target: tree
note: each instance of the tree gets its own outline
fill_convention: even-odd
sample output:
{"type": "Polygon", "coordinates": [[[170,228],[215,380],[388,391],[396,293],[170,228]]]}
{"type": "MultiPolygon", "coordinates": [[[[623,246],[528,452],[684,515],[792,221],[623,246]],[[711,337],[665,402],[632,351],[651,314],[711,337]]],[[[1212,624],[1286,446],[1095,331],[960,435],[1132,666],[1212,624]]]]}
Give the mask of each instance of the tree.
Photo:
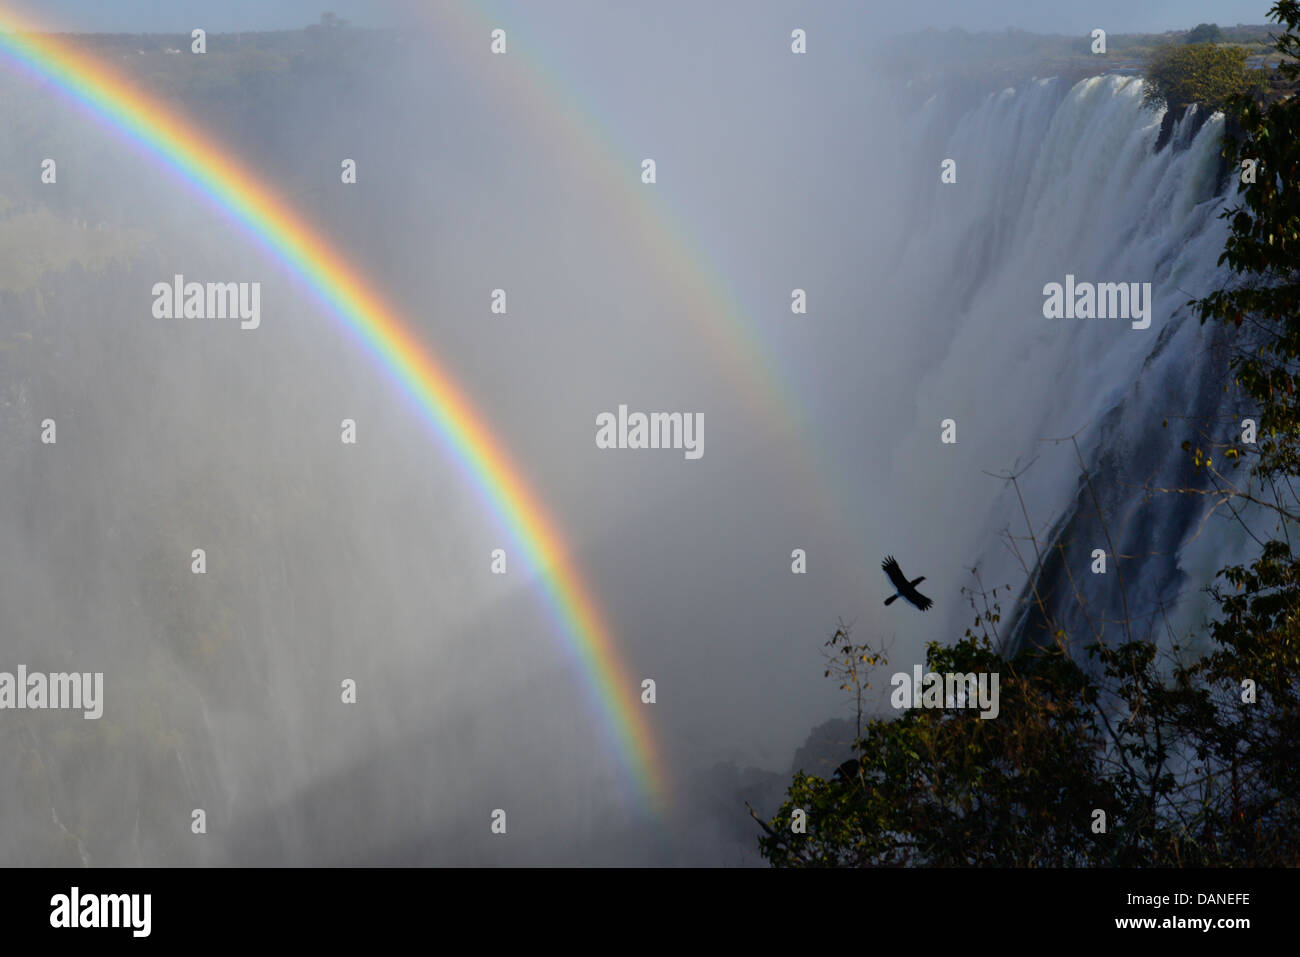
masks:
{"type": "MultiPolygon", "coordinates": [[[[787,800],[760,838],[761,852],[775,866],[846,866],[1067,865],[1086,861],[1090,837],[1086,824],[1092,807],[1117,808],[1118,797],[1107,780],[1095,774],[1095,746],[1100,733],[1087,704],[1091,691],[1086,675],[1066,656],[1054,650],[1028,654],[1011,664],[997,656],[985,639],[969,635],[952,649],[931,644],[927,661],[934,672],[1000,671],[1000,704],[1008,720],[985,720],[972,710],[910,710],[897,719],[868,721],[856,745],[856,765],[828,780],[800,772],[796,775],[787,800]],[[796,808],[803,809],[809,822],[807,835],[793,828],[796,808]]],[[[851,659],[862,651],[839,632],[851,659]]]]}
{"type": "Polygon", "coordinates": [[[1176,114],[1194,103],[1216,110],[1224,107],[1232,97],[1247,90],[1250,84],[1244,48],[1200,43],[1189,45],[1168,44],[1159,48],[1150,56],[1145,71],[1144,100],[1153,107],[1166,107],[1176,114]]]}
{"type": "MultiPolygon", "coordinates": [[[[1300,861],[1300,783],[1291,771],[1300,757],[1300,723],[1295,698],[1300,688],[1300,666],[1294,640],[1261,641],[1261,630],[1277,622],[1243,624],[1241,611],[1231,611],[1214,631],[1220,647],[1213,655],[1185,662],[1178,646],[1163,652],[1152,639],[1086,647],[1097,668],[1082,668],[1068,652],[1068,638],[1058,630],[1058,643],[1003,656],[991,644],[999,615],[994,604],[952,648],[930,643],[926,664],[933,673],[999,674],[999,716],[988,721],[973,709],[912,707],[895,718],[870,720],[860,727],[852,758],[828,779],[798,771],[777,814],[760,822],[760,851],[773,866],[1293,866],[1300,861]],[[1253,674],[1269,700],[1248,705],[1239,694],[1241,673],[1253,674]]],[[[842,626],[829,642],[843,659],[827,672],[852,688],[887,660],[867,645],[854,645],[842,626]]]]}
{"type": "MultiPolygon", "coordinates": [[[[1260,707],[1240,715],[1216,737],[1204,742],[1207,755],[1231,768],[1232,806],[1223,823],[1234,842],[1249,846],[1288,826],[1293,836],[1300,825],[1300,798],[1288,780],[1300,737],[1300,683],[1296,677],[1300,653],[1300,565],[1291,541],[1299,516],[1296,482],[1300,469],[1300,235],[1300,200],[1293,187],[1300,169],[1300,102],[1293,97],[1269,102],[1259,95],[1242,95],[1232,100],[1239,130],[1225,141],[1225,152],[1233,161],[1241,203],[1223,211],[1231,229],[1219,264],[1227,263],[1240,279],[1196,302],[1202,323],[1215,318],[1237,333],[1230,365],[1259,431],[1257,445],[1234,439],[1218,446],[1223,456],[1217,469],[1211,452],[1201,456],[1218,492],[1272,526],[1250,566],[1232,565],[1218,573],[1231,590],[1215,589],[1224,617],[1211,626],[1221,650],[1201,665],[1204,679],[1235,689],[1247,678],[1257,684],[1260,707]]],[[[1285,26],[1275,45],[1284,58],[1278,72],[1292,84],[1300,75],[1300,1],[1280,0],[1269,10],[1269,18],[1285,26]]]]}
{"type": "MultiPolygon", "coordinates": [[[[1086,645],[1087,668],[1070,653],[1071,636],[1052,619],[1035,586],[1032,600],[1055,642],[1005,655],[999,649],[997,591],[968,590],[976,622],[954,646],[929,645],[926,664],[934,672],[996,672],[1002,677],[1000,716],[989,721],[966,709],[908,709],[895,717],[869,720],[859,732],[852,771],[827,780],[799,771],[774,817],[761,821],[760,852],[775,866],[1021,865],[1298,866],[1300,860],[1300,656],[1300,560],[1291,546],[1300,518],[1300,197],[1300,97],[1270,102],[1252,93],[1237,93],[1224,101],[1239,128],[1224,148],[1237,164],[1252,160],[1257,174],[1238,183],[1242,203],[1224,211],[1231,228],[1220,263],[1230,264],[1238,281],[1197,301],[1201,321],[1223,321],[1233,342],[1229,364],[1245,403],[1242,414],[1257,419],[1258,442],[1251,444],[1236,431],[1228,442],[1207,426],[1204,448],[1187,446],[1194,465],[1209,476],[1208,488],[1177,490],[1225,504],[1259,551],[1249,564],[1224,567],[1208,590],[1219,611],[1207,630],[1209,653],[1194,658],[1176,638],[1161,646],[1151,637],[1086,645]],[[795,829],[796,809],[807,825],[795,829]]],[[[852,685],[885,660],[852,643],[842,627],[830,643],[844,661],[827,672],[852,685]]],[[[1276,48],[1287,57],[1300,57],[1300,0],[1278,0],[1269,16],[1287,27],[1276,48]]],[[[1190,76],[1164,87],[1166,96],[1187,96],[1206,77],[1190,76]]],[[[1300,77],[1300,64],[1281,68],[1291,82],[1300,77]]]]}
{"type": "Polygon", "coordinates": [[[1223,41],[1223,33],[1217,24],[1201,23],[1189,32],[1183,42],[1189,44],[1218,43],[1223,41]]]}

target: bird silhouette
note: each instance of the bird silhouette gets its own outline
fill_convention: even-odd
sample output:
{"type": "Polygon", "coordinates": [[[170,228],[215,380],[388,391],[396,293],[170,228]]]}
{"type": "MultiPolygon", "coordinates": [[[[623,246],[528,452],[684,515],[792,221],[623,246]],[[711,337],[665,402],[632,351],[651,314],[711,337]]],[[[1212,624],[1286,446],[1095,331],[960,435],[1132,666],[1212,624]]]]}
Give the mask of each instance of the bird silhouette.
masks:
{"type": "Polygon", "coordinates": [[[915,586],[925,580],[924,576],[909,581],[902,571],[897,561],[891,556],[887,556],[882,563],[882,568],[897,592],[885,600],[884,604],[889,605],[900,597],[923,612],[933,606],[933,600],[921,594],[915,586]]]}

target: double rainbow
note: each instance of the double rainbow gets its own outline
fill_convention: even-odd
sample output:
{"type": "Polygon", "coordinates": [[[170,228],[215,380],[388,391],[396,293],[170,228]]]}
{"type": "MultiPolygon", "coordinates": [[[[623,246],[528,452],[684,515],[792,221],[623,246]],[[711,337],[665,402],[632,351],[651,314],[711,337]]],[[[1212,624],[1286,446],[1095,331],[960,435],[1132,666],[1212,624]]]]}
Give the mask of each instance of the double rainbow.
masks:
{"type": "Polygon", "coordinates": [[[118,135],[128,139],[227,214],[302,281],[355,336],[418,407],[544,583],[546,597],[599,702],[627,768],[653,809],[663,809],[667,799],[667,776],[640,702],[639,685],[629,674],[596,599],[575,564],[568,545],[519,470],[447,370],[344,257],[224,148],[180,115],[139,90],[99,60],[57,35],[37,32],[12,11],[0,8],[0,55],[55,86],[118,135]]]}

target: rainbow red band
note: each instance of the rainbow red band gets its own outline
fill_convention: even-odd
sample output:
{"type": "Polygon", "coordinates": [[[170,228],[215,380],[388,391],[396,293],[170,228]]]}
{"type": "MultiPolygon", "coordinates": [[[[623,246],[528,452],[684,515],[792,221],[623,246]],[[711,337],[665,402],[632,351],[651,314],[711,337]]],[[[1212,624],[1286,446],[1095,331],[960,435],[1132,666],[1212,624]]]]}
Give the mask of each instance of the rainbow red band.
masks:
{"type": "Polygon", "coordinates": [[[138,90],[104,64],[56,35],[31,32],[10,10],[0,8],[0,53],[56,86],[117,134],[134,142],[191,185],[205,199],[225,211],[310,288],[356,336],[413,399],[545,585],[546,596],[608,722],[626,767],[653,808],[662,811],[667,797],[666,776],[640,698],[640,684],[629,675],[598,604],[573,561],[569,547],[516,466],[448,372],[346,260],[226,150],[184,118],[138,90]]]}

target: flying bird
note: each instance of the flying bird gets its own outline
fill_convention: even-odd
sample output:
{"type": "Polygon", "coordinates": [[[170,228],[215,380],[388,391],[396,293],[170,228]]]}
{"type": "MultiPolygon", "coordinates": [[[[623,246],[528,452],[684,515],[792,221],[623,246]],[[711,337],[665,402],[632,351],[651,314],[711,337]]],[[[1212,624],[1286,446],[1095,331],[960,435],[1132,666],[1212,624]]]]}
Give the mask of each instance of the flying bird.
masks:
{"type": "Polygon", "coordinates": [[[896,590],[895,594],[885,600],[884,604],[889,605],[900,597],[922,611],[929,609],[933,604],[933,600],[921,594],[915,587],[925,579],[924,575],[909,582],[895,559],[888,555],[882,563],[882,568],[896,590]]]}

